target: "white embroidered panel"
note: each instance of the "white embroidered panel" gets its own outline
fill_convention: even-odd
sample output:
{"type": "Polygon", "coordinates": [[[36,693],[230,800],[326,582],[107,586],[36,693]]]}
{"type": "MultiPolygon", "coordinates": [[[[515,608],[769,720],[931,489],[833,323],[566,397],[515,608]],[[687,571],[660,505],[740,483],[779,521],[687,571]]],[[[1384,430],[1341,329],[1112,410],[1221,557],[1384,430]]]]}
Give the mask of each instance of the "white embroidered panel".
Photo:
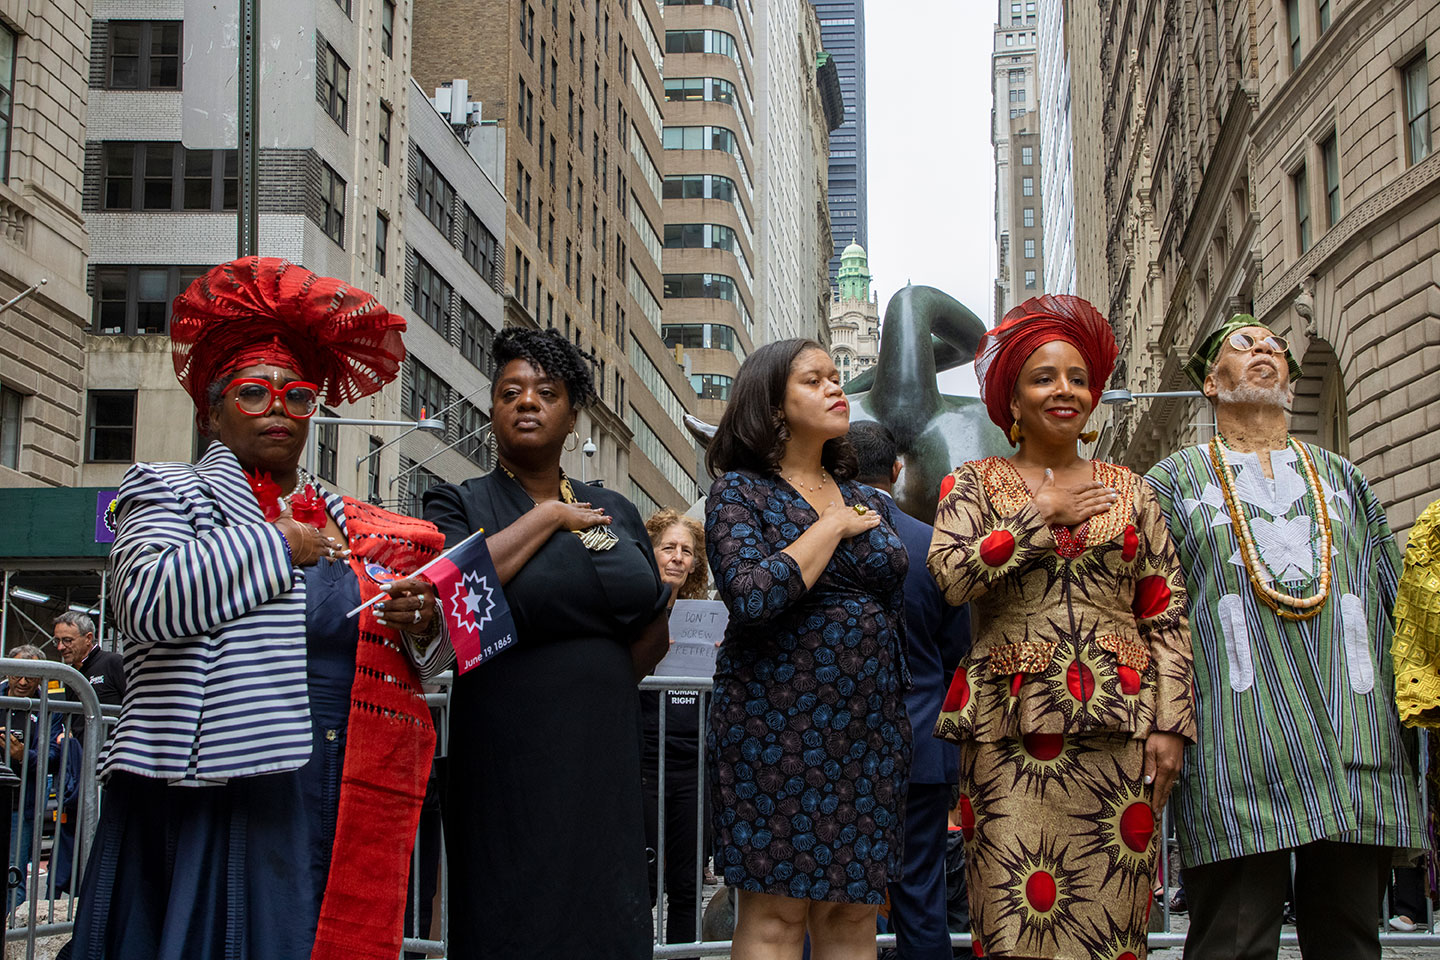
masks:
{"type": "Polygon", "coordinates": [[[1253,685],[1254,673],[1249,635],[1242,598],[1234,593],[1220,597],[1218,604],[1219,621],[1224,638],[1230,685],[1235,692],[1245,692],[1253,685]]]}
{"type": "Polygon", "coordinates": [[[1343,594],[1340,601],[1341,630],[1351,690],[1360,695],[1369,694],[1374,688],[1374,666],[1368,629],[1367,614],[1361,597],[1351,594],[1343,594]]]}

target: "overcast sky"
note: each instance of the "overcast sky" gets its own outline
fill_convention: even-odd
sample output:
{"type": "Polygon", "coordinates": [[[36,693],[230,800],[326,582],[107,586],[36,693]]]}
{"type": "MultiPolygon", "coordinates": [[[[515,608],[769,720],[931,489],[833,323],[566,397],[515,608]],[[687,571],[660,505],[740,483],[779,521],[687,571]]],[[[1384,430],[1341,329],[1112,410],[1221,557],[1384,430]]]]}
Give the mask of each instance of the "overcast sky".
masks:
{"type": "MultiPolygon", "coordinates": [[[[990,325],[995,271],[993,150],[990,140],[990,60],[997,6],[984,0],[872,0],[866,4],[869,256],[882,314],[889,297],[908,282],[932,285],[957,298],[990,325]]],[[[969,365],[940,377],[944,392],[975,395],[973,370],[969,365]]]]}

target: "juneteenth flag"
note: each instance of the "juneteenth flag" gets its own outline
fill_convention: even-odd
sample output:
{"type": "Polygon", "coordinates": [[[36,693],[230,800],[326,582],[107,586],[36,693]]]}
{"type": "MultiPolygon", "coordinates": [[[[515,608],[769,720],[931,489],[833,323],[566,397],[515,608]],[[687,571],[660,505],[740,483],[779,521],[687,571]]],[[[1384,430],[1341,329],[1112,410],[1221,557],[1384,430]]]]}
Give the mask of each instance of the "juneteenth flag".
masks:
{"type": "MultiPolygon", "coordinates": [[[[437,614],[443,617],[457,660],[457,673],[463,674],[513,645],[515,641],[515,629],[512,616],[487,547],[483,530],[473,534],[408,576],[424,575],[436,588],[437,614]]],[[[363,604],[350,613],[356,614],[368,604],[363,604]]],[[[385,593],[373,599],[383,599],[385,593]]]]}

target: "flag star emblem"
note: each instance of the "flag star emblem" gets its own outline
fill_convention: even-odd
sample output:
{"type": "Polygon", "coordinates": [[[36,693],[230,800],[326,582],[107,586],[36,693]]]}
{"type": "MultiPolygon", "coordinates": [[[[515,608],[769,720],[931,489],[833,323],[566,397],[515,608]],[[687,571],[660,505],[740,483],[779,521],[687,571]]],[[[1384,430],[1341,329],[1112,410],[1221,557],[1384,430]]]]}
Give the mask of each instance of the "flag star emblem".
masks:
{"type": "Polygon", "coordinates": [[[478,632],[490,619],[496,604],[493,594],[493,590],[488,583],[488,577],[467,572],[455,586],[451,599],[451,612],[456,623],[470,630],[478,632]]]}

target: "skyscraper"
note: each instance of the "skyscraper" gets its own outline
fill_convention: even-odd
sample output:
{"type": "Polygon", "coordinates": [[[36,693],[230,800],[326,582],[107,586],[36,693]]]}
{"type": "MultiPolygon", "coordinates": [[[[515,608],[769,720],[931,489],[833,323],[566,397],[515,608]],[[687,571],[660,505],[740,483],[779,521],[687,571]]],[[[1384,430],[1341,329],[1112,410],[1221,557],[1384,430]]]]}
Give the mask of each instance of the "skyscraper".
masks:
{"type": "Polygon", "coordinates": [[[1041,283],[1044,267],[1042,198],[1040,188],[1042,163],[1040,127],[1036,91],[1036,0],[999,0],[992,58],[992,138],[996,167],[995,223],[997,246],[997,270],[994,315],[998,321],[1014,305],[1043,292],[1041,283]]]}
{"type": "Polygon", "coordinates": [[[820,19],[823,48],[833,59],[838,70],[845,110],[844,123],[831,133],[829,159],[829,205],[834,251],[830,264],[831,283],[836,283],[843,249],[853,242],[868,247],[865,48],[864,0],[811,0],[820,19]]]}

